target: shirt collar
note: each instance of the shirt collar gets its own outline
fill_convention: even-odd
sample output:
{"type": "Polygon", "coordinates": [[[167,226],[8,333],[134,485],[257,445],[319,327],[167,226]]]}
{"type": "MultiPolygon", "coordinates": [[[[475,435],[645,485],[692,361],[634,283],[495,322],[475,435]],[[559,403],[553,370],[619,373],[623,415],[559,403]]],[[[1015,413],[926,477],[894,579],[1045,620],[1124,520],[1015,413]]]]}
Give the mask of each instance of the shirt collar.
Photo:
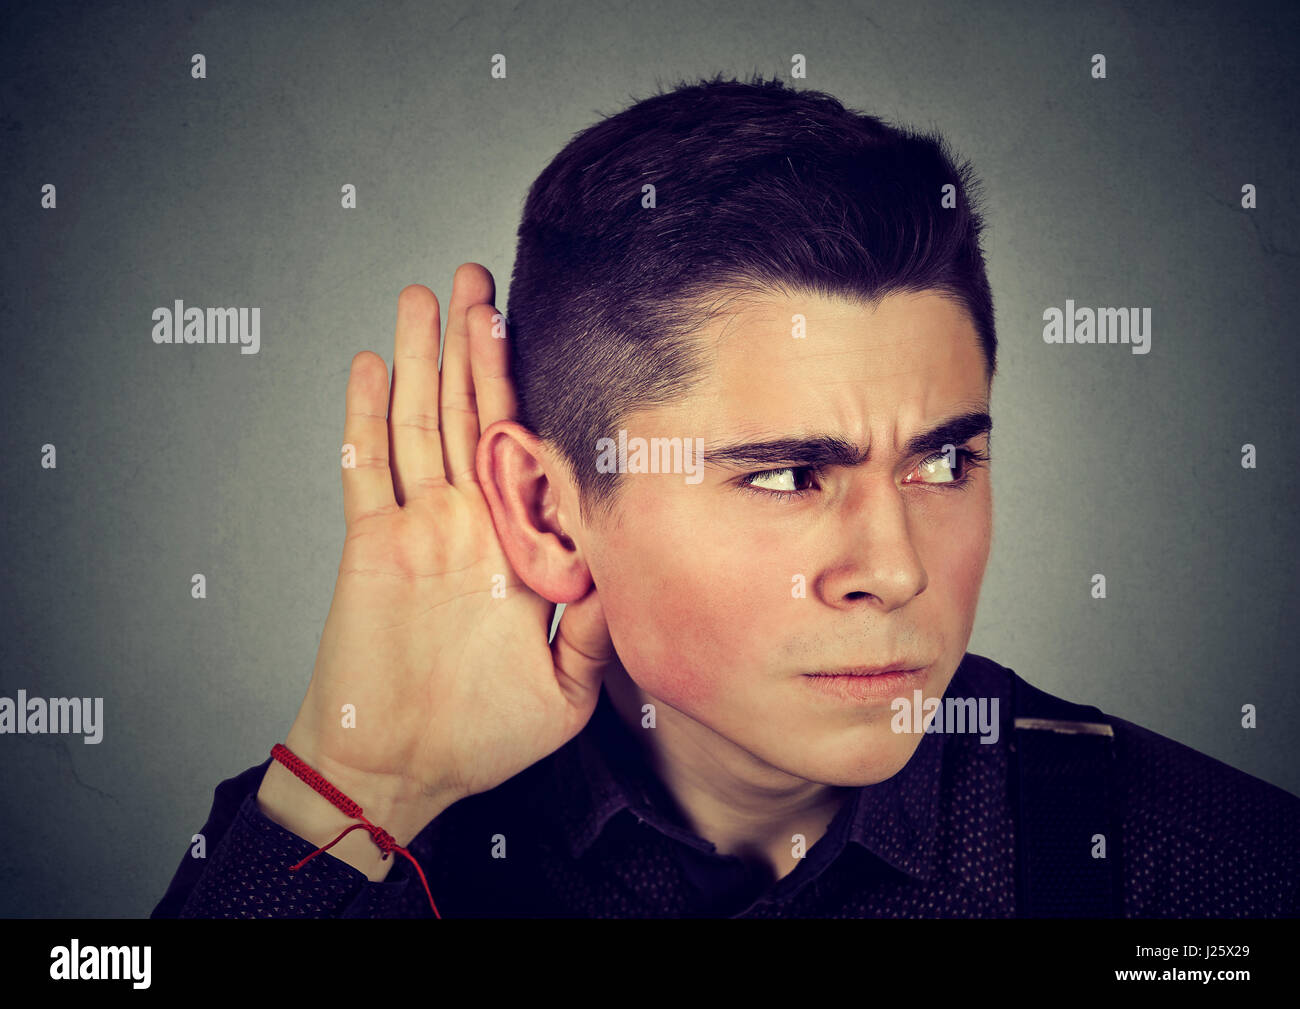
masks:
{"type": "Polygon", "coordinates": [[[666,815],[664,804],[654,800],[647,753],[622,721],[603,685],[592,718],[575,739],[561,751],[558,770],[567,839],[574,859],[582,856],[601,834],[609,820],[626,808],[644,819],[658,821],[666,815]]]}
{"type": "Polygon", "coordinates": [[[849,839],[900,871],[925,881],[933,872],[937,832],[944,737],[939,734],[924,734],[906,765],[892,777],[876,784],[862,787],[850,801],[855,804],[850,816],[849,839]]]}
{"type": "MultiPolygon", "coordinates": [[[[571,856],[578,859],[591,847],[613,817],[624,809],[684,841],[692,835],[670,811],[672,804],[648,763],[648,754],[620,718],[603,687],[589,724],[557,755],[562,814],[571,856]]],[[[896,775],[877,784],[861,787],[849,799],[847,841],[854,842],[900,871],[920,879],[928,879],[934,868],[945,736],[937,733],[925,733],[909,761],[896,775]]],[[[953,694],[972,656],[965,655],[946,693],[953,694]]]]}

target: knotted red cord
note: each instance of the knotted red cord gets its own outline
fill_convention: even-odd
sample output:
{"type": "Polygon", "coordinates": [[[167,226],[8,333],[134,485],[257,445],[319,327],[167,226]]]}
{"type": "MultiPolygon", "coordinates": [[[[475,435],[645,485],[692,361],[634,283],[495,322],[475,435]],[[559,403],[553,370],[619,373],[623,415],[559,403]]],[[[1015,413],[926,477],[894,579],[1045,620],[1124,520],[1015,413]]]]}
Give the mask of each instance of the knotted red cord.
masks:
{"type": "Polygon", "coordinates": [[[288,870],[293,872],[320,853],[327,850],[353,830],[360,828],[368,831],[383,853],[381,858],[386,859],[393,850],[405,856],[415,868],[424,887],[435,916],[440,919],[440,915],[434,902],[425,876],[417,860],[386,831],[366,818],[360,806],[341,792],[294,754],[284,744],[277,743],[271,750],[272,757],[288,767],[293,773],[349,816],[364,821],[345,828],[333,841],[311,853],[288,870]]]}

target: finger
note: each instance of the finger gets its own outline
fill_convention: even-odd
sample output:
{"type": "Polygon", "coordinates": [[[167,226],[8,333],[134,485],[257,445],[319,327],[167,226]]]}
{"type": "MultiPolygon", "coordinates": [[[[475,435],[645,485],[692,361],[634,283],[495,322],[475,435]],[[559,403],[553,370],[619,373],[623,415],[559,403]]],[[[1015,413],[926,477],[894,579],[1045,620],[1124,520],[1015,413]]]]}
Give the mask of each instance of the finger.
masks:
{"type": "Polygon", "coordinates": [[[479,435],[497,420],[518,420],[518,410],[514,384],[510,373],[508,345],[509,334],[504,319],[492,305],[473,307],[468,314],[469,335],[473,383],[478,405],[479,435]]]}
{"type": "Polygon", "coordinates": [[[388,395],[388,374],[384,360],[370,351],[361,351],[352,360],[346,394],[346,409],[342,463],[343,497],[345,521],[350,525],[361,517],[396,507],[388,453],[389,440],[386,419],[388,395]]]}
{"type": "Polygon", "coordinates": [[[596,704],[605,673],[618,659],[596,588],[592,586],[581,600],[566,605],[552,644],[552,659],[558,683],[570,702],[572,711],[578,716],[572,727],[573,734],[579,731],[596,704]]]}
{"type": "Polygon", "coordinates": [[[464,263],[455,272],[443,351],[440,413],[447,474],[453,484],[476,481],[474,463],[480,430],[477,401],[471,374],[467,312],[474,305],[491,303],[495,293],[492,275],[478,263],[464,263]]]}
{"type": "Polygon", "coordinates": [[[389,425],[393,482],[398,502],[402,503],[431,489],[445,485],[446,478],[439,428],[439,404],[438,357],[440,326],[439,304],[432,291],[423,285],[411,284],[399,293],[389,425]]]}

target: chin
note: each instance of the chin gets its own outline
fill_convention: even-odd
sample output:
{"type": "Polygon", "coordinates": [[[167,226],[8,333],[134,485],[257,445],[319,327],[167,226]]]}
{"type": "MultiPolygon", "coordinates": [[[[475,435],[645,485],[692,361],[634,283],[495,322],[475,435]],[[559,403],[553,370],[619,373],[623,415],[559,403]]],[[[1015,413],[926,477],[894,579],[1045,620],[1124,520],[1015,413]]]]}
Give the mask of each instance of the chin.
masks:
{"type": "Polygon", "coordinates": [[[834,745],[831,752],[821,755],[810,755],[806,750],[798,754],[792,754],[789,762],[772,762],[794,776],[822,784],[840,787],[862,787],[880,783],[896,775],[911,759],[922,736],[909,736],[900,741],[900,736],[886,729],[889,739],[881,740],[878,736],[857,747],[840,743],[834,745]]]}

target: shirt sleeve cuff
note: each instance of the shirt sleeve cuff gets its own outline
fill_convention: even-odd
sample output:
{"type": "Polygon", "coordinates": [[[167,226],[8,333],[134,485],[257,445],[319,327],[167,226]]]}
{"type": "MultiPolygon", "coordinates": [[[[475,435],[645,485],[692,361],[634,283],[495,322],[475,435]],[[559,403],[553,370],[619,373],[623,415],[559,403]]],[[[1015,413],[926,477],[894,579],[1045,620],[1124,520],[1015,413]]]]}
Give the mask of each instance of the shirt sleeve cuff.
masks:
{"type": "Polygon", "coordinates": [[[180,917],[282,917],[305,918],[328,917],[393,917],[408,895],[414,874],[405,858],[393,854],[397,861],[383,882],[373,882],[353,866],[323,851],[293,873],[288,868],[316,850],[316,846],[266,817],[257,805],[255,790],[246,795],[226,836],[210,854],[210,862],[180,913],[180,917]]]}

